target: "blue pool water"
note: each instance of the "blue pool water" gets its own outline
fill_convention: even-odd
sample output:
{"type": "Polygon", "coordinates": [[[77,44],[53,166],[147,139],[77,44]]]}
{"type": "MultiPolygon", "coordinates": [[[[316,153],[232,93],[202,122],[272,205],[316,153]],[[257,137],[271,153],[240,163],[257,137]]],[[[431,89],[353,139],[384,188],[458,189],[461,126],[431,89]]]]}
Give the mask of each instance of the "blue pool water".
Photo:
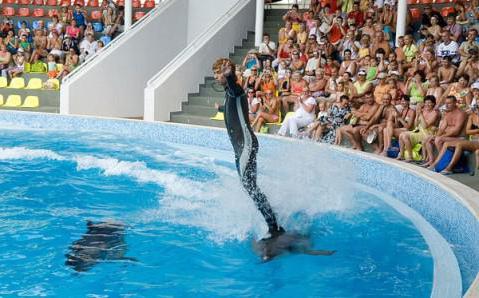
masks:
{"type": "Polygon", "coordinates": [[[347,165],[328,166],[327,158],[312,156],[294,157],[295,152],[283,152],[288,159],[277,156],[260,156],[260,183],[287,229],[309,234],[317,249],[334,249],[338,252],[329,258],[300,255],[286,255],[267,263],[261,263],[251,248],[252,241],[264,235],[266,227],[248,197],[241,191],[230,152],[168,143],[146,143],[140,139],[114,135],[83,132],[70,132],[0,130],[0,295],[21,295],[115,297],[129,294],[134,297],[172,296],[177,297],[249,296],[305,297],[430,297],[433,275],[433,261],[427,245],[412,223],[380,199],[354,186],[354,174],[347,171],[347,165]],[[64,264],[70,244],[86,233],[86,220],[123,222],[126,226],[127,255],[136,258],[138,262],[119,261],[99,263],[87,272],[78,274],[64,264]]]}

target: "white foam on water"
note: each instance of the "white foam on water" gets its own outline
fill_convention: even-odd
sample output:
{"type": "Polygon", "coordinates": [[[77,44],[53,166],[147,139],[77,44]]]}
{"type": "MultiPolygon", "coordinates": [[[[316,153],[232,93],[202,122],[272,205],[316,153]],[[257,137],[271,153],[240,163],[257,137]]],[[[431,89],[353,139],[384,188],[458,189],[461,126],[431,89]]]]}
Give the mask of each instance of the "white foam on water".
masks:
{"type": "MultiPolygon", "coordinates": [[[[128,177],[140,183],[155,183],[166,190],[158,195],[159,208],[139,211],[131,221],[149,222],[162,221],[170,224],[190,226],[207,232],[208,238],[218,243],[235,240],[243,241],[252,235],[258,238],[265,235],[267,228],[263,218],[241,186],[236,170],[213,162],[217,160],[234,162],[232,153],[225,151],[217,156],[216,150],[205,148],[195,148],[193,152],[189,149],[174,148],[170,154],[158,154],[157,160],[171,164],[181,164],[213,170],[218,178],[205,182],[201,182],[179,176],[174,173],[150,168],[142,161],[125,161],[105,156],[79,155],[67,157],[49,150],[29,149],[22,147],[0,148],[0,159],[44,158],[74,162],[78,171],[97,169],[101,175],[128,177]]],[[[350,172],[351,166],[342,161],[338,163],[327,156],[327,150],[319,150],[315,145],[301,144],[300,151],[297,144],[286,145],[272,156],[264,153],[259,155],[258,185],[265,193],[278,216],[279,222],[289,229],[302,230],[306,229],[316,217],[323,213],[350,210],[354,206],[353,195],[354,174],[350,172]],[[302,216],[300,221],[295,217],[299,212],[302,216]]],[[[156,154],[156,150],[149,153],[156,154]]]]}
{"type": "MultiPolygon", "coordinates": [[[[263,156],[259,158],[258,184],[265,193],[278,216],[279,221],[289,229],[304,230],[308,228],[315,217],[327,212],[341,212],[353,210],[355,205],[353,184],[355,179],[350,170],[351,166],[344,162],[339,163],[326,156],[327,152],[303,143],[300,152],[296,146],[287,146],[281,150],[281,156],[263,156]],[[297,220],[298,212],[302,215],[301,220],[297,220]]],[[[159,220],[180,225],[192,226],[208,232],[208,238],[219,243],[234,240],[244,240],[252,235],[258,238],[264,236],[267,230],[264,220],[252,201],[243,190],[235,170],[214,164],[210,164],[209,169],[213,168],[219,179],[202,184],[197,190],[200,196],[185,198],[181,198],[173,196],[167,194],[159,198],[161,204],[157,210],[149,210],[140,216],[141,220],[146,222],[159,220]]],[[[199,156],[210,149],[206,149],[195,153],[199,156]]]]}
{"type": "Polygon", "coordinates": [[[26,160],[40,159],[59,160],[64,160],[64,157],[50,150],[40,149],[30,149],[23,147],[12,147],[8,148],[0,147],[0,160],[21,160],[19,159],[26,160]]]}
{"type": "Polygon", "coordinates": [[[196,182],[192,180],[183,178],[173,173],[151,169],[147,167],[145,163],[138,161],[134,162],[128,161],[123,161],[113,158],[99,158],[94,156],[86,155],[83,156],[79,155],[73,158],[77,165],[77,170],[100,169],[105,176],[127,176],[135,179],[136,181],[144,183],[155,183],[162,186],[171,194],[188,198],[196,197],[201,194],[198,190],[202,183],[196,182]]]}

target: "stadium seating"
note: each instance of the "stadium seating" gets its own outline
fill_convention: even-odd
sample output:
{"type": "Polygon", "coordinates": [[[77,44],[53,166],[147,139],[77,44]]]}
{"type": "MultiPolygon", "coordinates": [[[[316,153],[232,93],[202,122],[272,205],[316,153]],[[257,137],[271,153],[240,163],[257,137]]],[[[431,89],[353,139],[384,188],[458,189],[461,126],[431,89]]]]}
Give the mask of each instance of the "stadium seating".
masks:
{"type": "Polygon", "coordinates": [[[92,7],[98,7],[99,5],[99,1],[97,0],[89,0],[87,4],[87,6],[92,7]]]}
{"type": "Polygon", "coordinates": [[[4,100],[3,95],[0,94],[0,105],[1,107],[4,103],[4,100]]]}
{"type": "Polygon", "coordinates": [[[26,89],[33,90],[37,89],[41,89],[42,87],[42,80],[39,78],[31,78],[28,83],[28,85],[24,88],[26,89]]]}
{"type": "Polygon", "coordinates": [[[15,9],[13,7],[7,6],[8,7],[3,7],[2,12],[3,15],[6,16],[14,16],[15,14],[15,9]]]}
{"type": "Polygon", "coordinates": [[[33,14],[31,14],[35,17],[43,17],[45,13],[44,14],[44,9],[42,8],[36,8],[33,10],[33,14]]]}
{"type": "Polygon", "coordinates": [[[8,86],[8,82],[6,77],[1,76],[0,79],[0,88],[6,88],[8,86]]]}
{"type": "Polygon", "coordinates": [[[443,17],[447,17],[449,14],[454,13],[455,13],[455,9],[452,7],[443,7],[441,10],[441,14],[443,17]]]}
{"type": "Polygon", "coordinates": [[[152,0],[146,0],[143,5],[144,8],[154,8],[155,6],[155,2],[152,0]]]}
{"type": "Polygon", "coordinates": [[[4,105],[2,106],[7,107],[19,107],[21,104],[21,99],[20,95],[9,95],[4,105]]]}
{"type": "Polygon", "coordinates": [[[20,7],[17,12],[17,15],[23,17],[28,17],[30,14],[30,9],[27,7],[20,7]]]}
{"type": "Polygon", "coordinates": [[[27,96],[24,101],[23,105],[20,106],[23,108],[34,108],[39,107],[39,100],[38,96],[27,96]]]}
{"type": "Polygon", "coordinates": [[[416,20],[419,20],[421,17],[422,13],[420,9],[416,8],[411,8],[410,10],[412,18],[416,20]]]}
{"type": "Polygon", "coordinates": [[[48,11],[48,15],[49,17],[58,16],[58,10],[56,9],[51,9],[48,11]]]}
{"type": "Polygon", "coordinates": [[[134,13],[133,20],[136,21],[142,18],[146,13],[142,11],[138,11],[134,13]]]}
{"type": "Polygon", "coordinates": [[[25,81],[23,77],[16,77],[12,79],[9,86],[6,88],[15,89],[23,89],[25,86],[25,81]]]}
{"type": "Polygon", "coordinates": [[[101,20],[102,18],[102,14],[100,10],[95,10],[91,11],[91,12],[90,16],[92,20],[101,20]]]}

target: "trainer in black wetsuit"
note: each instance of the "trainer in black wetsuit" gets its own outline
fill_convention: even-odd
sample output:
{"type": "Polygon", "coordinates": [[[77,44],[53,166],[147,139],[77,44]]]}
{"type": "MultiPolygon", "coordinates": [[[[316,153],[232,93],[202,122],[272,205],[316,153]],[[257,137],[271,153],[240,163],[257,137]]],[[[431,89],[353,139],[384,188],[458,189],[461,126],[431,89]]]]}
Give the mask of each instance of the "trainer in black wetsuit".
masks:
{"type": "Polygon", "coordinates": [[[278,225],[275,215],[266,197],[257,186],[257,172],[256,157],[258,150],[258,141],[251,128],[248,115],[249,113],[247,99],[243,89],[236,83],[236,78],[234,73],[230,73],[225,77],[226,81],[225,92],[226,90],[224,105],[219,107],[219,110],[223,112],[227,131],[235,153],[235,161],[237,170],[243,186],[265,219],[269,229],[269,233],[274,236],[284,232],[283,228],[278,225]]]}

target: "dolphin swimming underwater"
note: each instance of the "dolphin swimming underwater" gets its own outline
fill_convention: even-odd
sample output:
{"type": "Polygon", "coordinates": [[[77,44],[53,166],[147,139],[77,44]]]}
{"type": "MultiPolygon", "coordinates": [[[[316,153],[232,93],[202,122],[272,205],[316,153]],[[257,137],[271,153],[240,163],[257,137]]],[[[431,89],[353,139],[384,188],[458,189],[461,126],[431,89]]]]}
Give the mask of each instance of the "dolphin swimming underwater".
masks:
{"type": "Polygon", "coordinates": [[[84,272],[89,270],[97,263],[102,261],[117,260],[121,260],[136,261],[136,259],[125,256],[127,248],[127,245],[125,241],[125,227],[122,223],[112,222],[104,222],[94,223],[91,221],[87,221],[87,232],[83,235],[81,239],[74,241],[69,248],[70,249],[69,253],[65,255],[67,259],[65,265],[72,267],[76,272],[84,272]]]}
{"type": "Polygon", "coordinates": [[[285,253],[296,253],[312,255],[330,256],[337,251],[331,250],[313,250],[311,240],[307,236],[296,233],[288,233],[286,232],[281,234],[259,240],[253,242],[253,248],[260,256],[263,261],[270,261],[275,257],[285,253]]]}

